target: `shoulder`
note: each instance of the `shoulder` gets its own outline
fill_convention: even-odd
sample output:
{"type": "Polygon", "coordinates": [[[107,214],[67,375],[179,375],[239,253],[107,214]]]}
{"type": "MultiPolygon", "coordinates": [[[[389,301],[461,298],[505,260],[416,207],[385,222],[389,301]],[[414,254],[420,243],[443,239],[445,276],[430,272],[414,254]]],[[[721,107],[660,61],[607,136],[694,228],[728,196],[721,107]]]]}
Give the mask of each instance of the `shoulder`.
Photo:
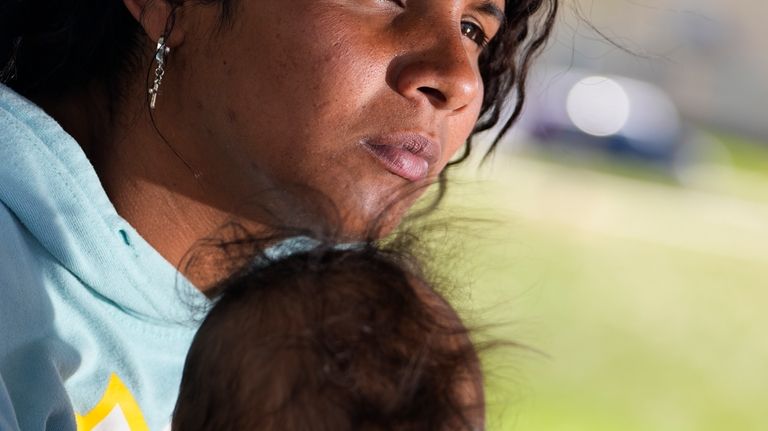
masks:
{"type": "Polygon", "coordinates": [[[14,215],[0,201],[0,429],[12,431],[22,429],[40,430],[49,429],[74,430],[74,418],[58,367],[62,362],[58,357],[61,343],[51,333],[51,322],[53,311],[43,280],[39,254],[44,252],[14,215]]]}
{"type": "Polygon", "coordinates": [[[51,307],[43,278],[40,254],[45,253],[15,216],[0,201],[0,363],[4,360],[4,356],[14,351],[32,339],[42,336],[41,331],[45,325],[41,324],[45,317],[51,314],[51,307]]]}
{"type": "Polygon", "coordinates": [[[45,250],[5,205],[0,201],[0,371],[7,363],[8,355],[37,339],[43,338],[50,334],[51,328],[50,322],[53,309],[46,284],[44,262],[51,260],[45,250]]]}
{"type": "MultiPolygon", "coordinates": [[[[0,298],[5,297],[14,292],[13,286],[34,284],[32,280],[34,274],[38,269],[37,259],[35,259],[35,250],[31,247],[29,235],[26,229],[11,211],[0,200],[0,298]]],[[[7,302],[0,300],[0,304],[7,302]]],[[[0,305],[0,310],[4,307],[0,305]]]]}
{"type": "Polygon", "coordinates": [[[13,405],[7,390],[1,374],[0,375],[0,429],[12,431],[19,430],[18,420],[17,420],[13,405]]]}

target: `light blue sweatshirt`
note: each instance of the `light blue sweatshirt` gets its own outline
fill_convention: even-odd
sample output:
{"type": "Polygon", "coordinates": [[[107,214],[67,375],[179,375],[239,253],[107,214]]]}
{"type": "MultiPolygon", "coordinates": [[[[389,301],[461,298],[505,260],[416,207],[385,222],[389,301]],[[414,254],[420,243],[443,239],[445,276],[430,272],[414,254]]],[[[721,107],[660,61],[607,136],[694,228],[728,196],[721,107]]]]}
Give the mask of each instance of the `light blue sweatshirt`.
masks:
{"type": "Polygon", "coordinates": [[[92,166],[76,142],[47,113],[0,84],[0,430],[5,431],[127,431],[164,430],[169,425],[185,356],[197,325],[192,321],[193,309],[208,302],[114,210],[92,166]]]}

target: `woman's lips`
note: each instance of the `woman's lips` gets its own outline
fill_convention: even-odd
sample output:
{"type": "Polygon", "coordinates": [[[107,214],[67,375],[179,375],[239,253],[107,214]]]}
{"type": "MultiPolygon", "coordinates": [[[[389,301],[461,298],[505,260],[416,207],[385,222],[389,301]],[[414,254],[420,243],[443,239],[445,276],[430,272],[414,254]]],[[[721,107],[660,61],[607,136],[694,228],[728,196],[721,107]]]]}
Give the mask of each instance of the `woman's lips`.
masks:
{"type": "Polygon", "coordinates": [[[363,139],[361,142],[364,148],[380,162],[392,173],[408,180],[413,181],[423,180],[428,176],[431,166],[439,160],[440,148],[438,144],[425,136],[415,133],[394,133],[363,139]]]}

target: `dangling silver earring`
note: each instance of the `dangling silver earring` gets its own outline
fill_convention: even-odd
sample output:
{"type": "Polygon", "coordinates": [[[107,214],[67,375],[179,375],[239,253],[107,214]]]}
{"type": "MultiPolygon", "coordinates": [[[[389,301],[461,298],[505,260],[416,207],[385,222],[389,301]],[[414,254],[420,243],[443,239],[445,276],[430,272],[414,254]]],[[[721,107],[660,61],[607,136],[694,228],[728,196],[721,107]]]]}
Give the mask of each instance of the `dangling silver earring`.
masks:
{"type": "Polygon", "coordinates": [[[154,59],[157,64],[155,71],[155,78],[152,86],[148,91],[150,98],[150,109],[154,110],[156,105],[157,96],[159,92],[159,88],[162,82],[165,72],[164,68],[167,57],[170,52],[170,48],[166,44],[165,37],[161,36],[158,41],[154,59]]]}

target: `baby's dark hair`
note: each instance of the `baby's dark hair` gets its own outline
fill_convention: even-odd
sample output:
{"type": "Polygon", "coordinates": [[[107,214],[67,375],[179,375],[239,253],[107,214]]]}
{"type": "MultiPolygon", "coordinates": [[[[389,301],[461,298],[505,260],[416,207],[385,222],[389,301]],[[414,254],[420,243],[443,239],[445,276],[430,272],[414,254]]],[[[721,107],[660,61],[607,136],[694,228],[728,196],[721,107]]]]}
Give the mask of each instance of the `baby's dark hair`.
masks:
{"type": "Polygon", "coordinates": [[[262,254],[215,288],[215,304],[205,319],[189,351],[173,421],[173,431],[292,430],[474,430],[483,428],[484,404],[478,356],[458,315],[427,281],[413,255],[404,251],[403,243],[386,246],[370,242],[344,246],[306,239],[284,246],[303,249],[299,252],[262,254]]]}

